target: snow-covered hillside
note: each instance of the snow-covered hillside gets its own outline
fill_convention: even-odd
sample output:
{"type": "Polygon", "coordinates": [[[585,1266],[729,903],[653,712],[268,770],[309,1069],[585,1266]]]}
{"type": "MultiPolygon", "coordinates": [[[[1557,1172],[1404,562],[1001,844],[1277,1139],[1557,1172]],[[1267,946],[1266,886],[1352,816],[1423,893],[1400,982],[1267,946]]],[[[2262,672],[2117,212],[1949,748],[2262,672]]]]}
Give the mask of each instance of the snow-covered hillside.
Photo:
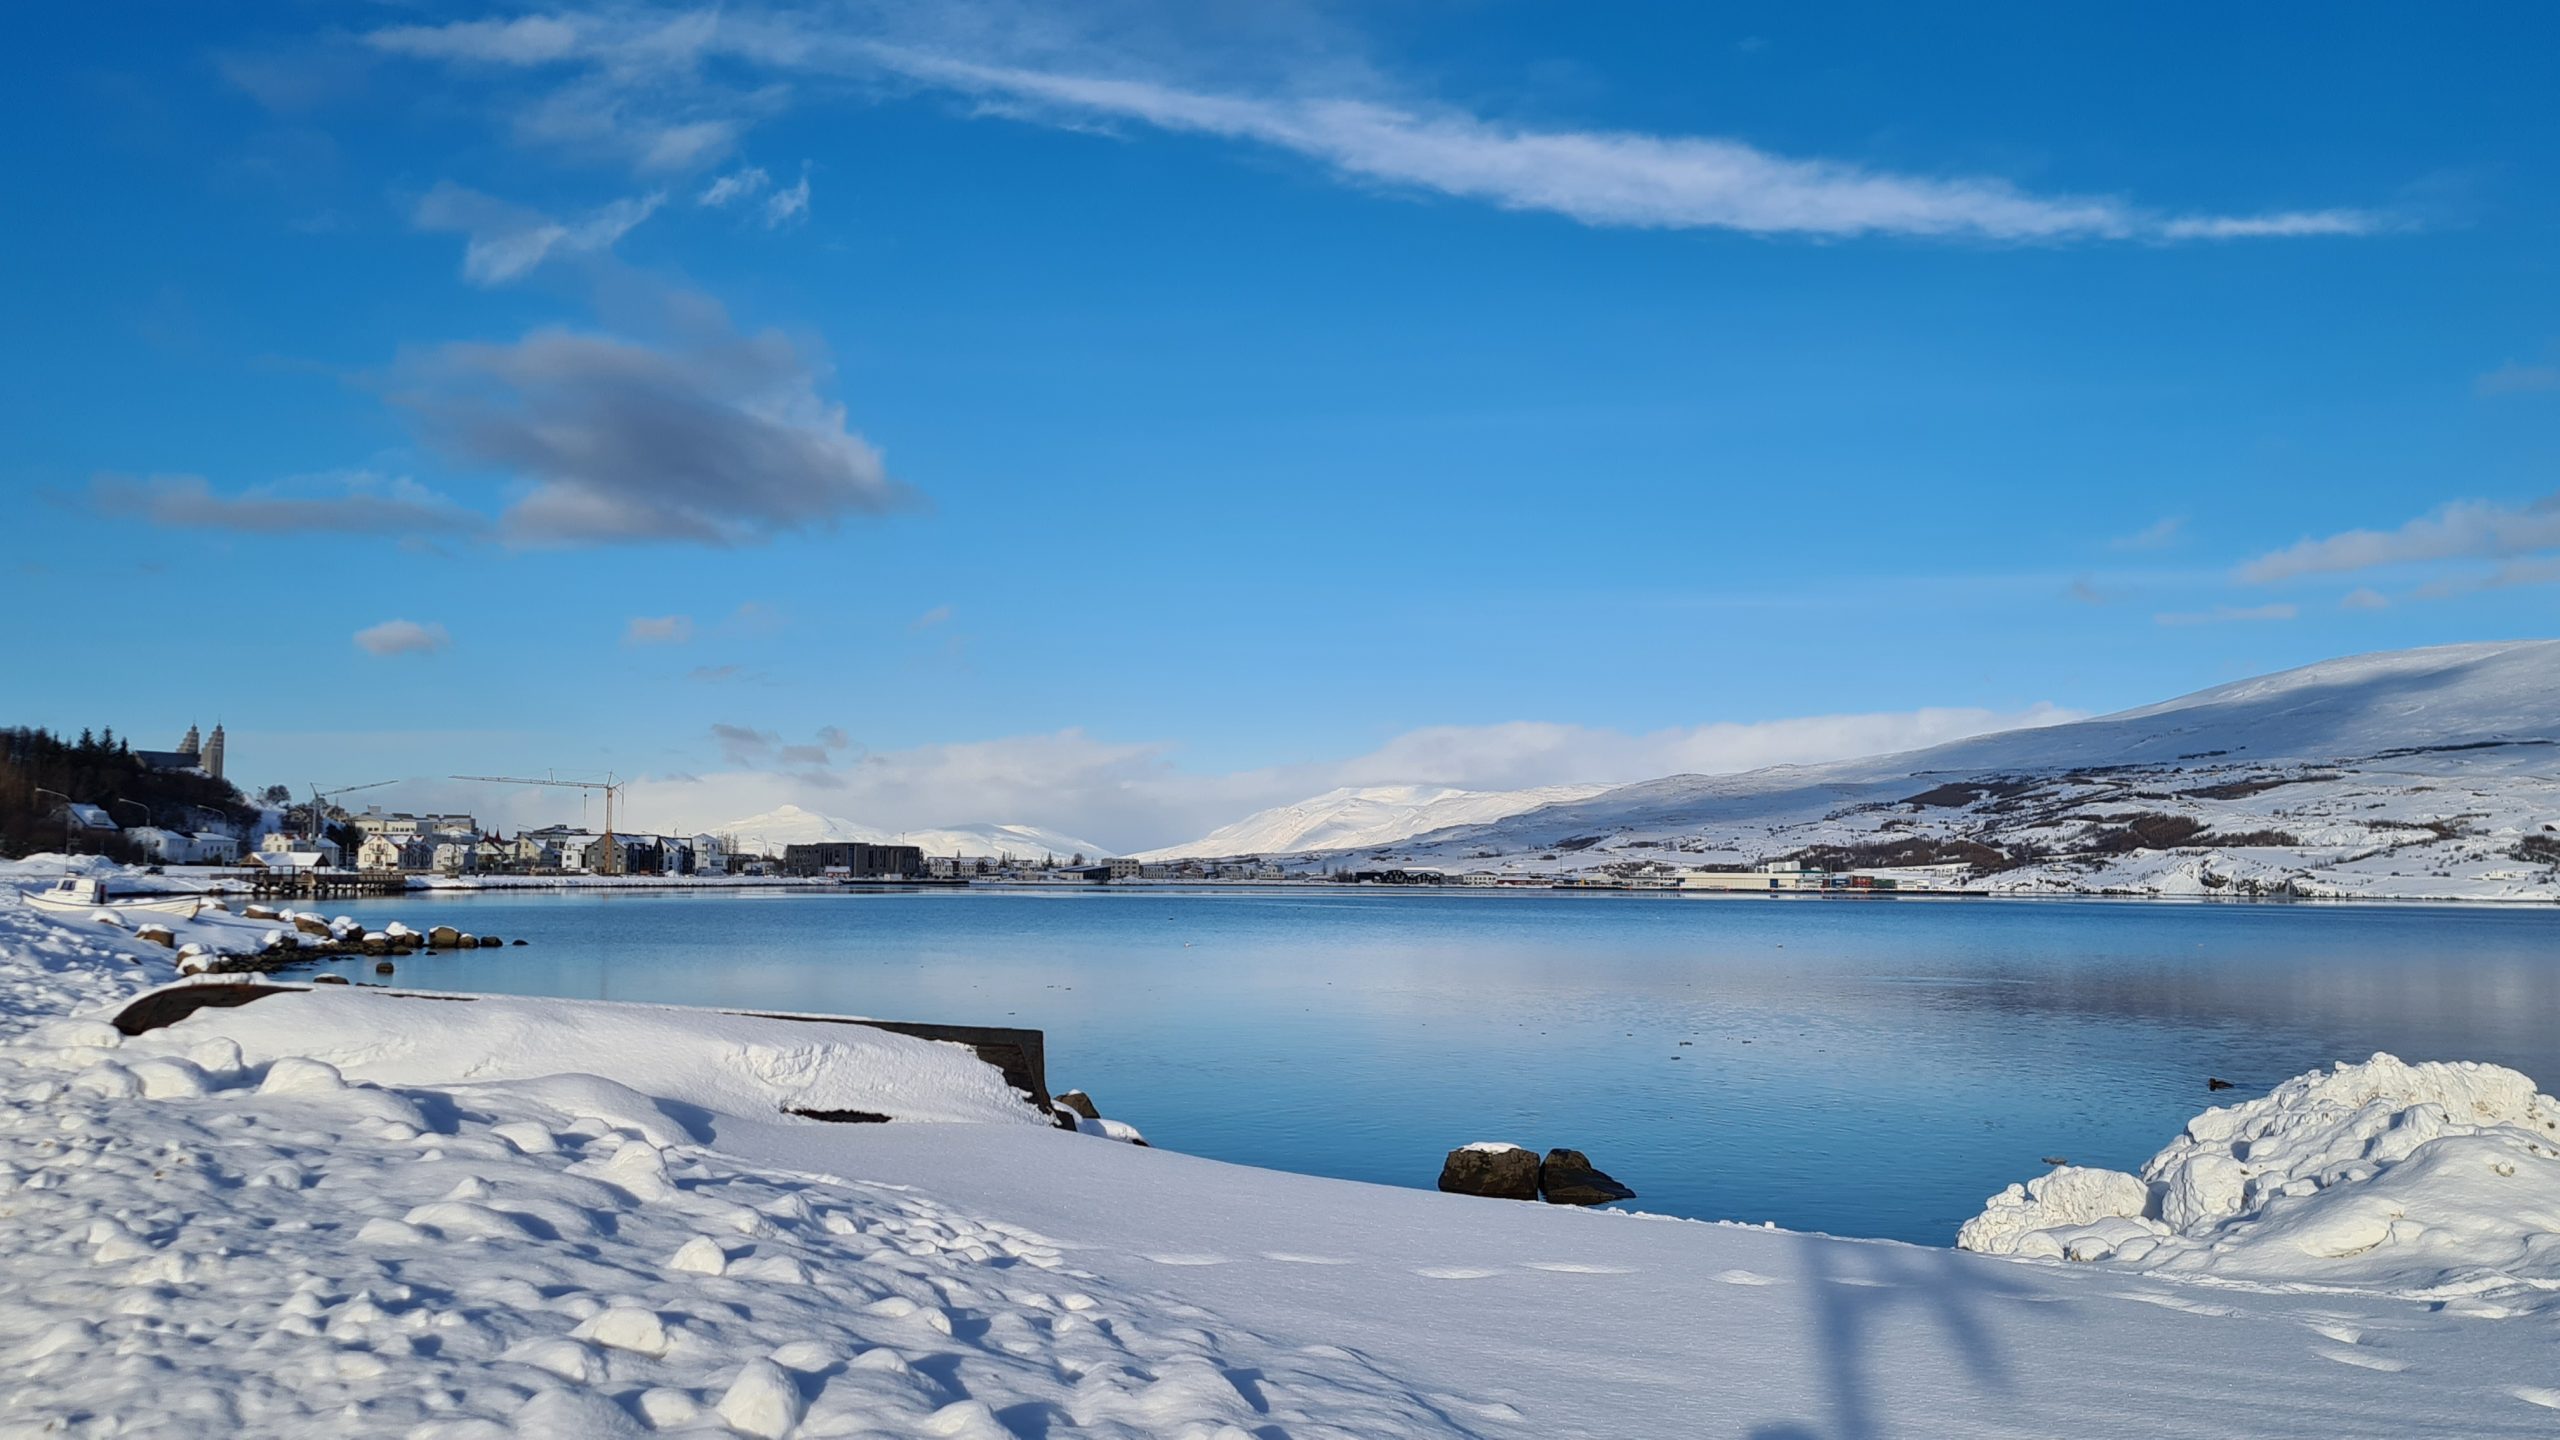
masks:
{"type": "Polygon", "coordinates": [[[1550,805],[1586,798],[1610,788],[1602,785],[1564,785],[1500,792],[1411,785],[1339,788],[1305,801],[1264,810],[1190,843],[1142,853],[1144,859],[1290,854],[1389,845],[1455,826],[1482,824],[1550,805]]]}
{"type": "Polygon", "coordinates": [[[1077,854],[1096,859],[1115,853],[1091,841],[1034,826],[987,823],[895,832],[881,830],[787,804],[771,811],[739,819],[719,828],[720,833],[732,835],[749,846],[775,852],[788,845],[833,841],[912,844],[935,856],[1040,858],[1053,855],[1062,862],[1077,854]]]}
{"type": "Polygon", "coordinates": [[[1357,854],[1453,871],[1633,873],[1797,858],[1835,868],[1946,865],[1948,882],[2001,891],[2162,894],[2266,893],[2387,898],[2560,899],[2560,738],[2560,641],[2532,641],[2442,647],[2351,657],[2201,691],[2174,701],[2069,724],[1983,736],[1906,754],[1734,775],[1669,777],[1357,854]]]}

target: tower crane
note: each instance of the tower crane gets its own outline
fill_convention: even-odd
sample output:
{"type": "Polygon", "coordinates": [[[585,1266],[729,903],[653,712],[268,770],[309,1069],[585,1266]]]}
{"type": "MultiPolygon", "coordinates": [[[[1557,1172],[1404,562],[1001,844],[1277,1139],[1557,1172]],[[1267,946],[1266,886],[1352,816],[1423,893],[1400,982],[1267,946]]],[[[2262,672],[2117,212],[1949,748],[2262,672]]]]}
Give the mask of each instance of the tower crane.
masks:
{"type": "Polygon", "coordinates": [[[326,825],[329,802],[341,795],[388,786],[399,782],[394,779],[378,782],[342,787],[325,792],[319,790],[315,782],[306,782],[312,795],[310,822],[315,838],[326,825]]]}
{"type": "Polygon", "coordinates": [[[605,823],[602,837],[605,849],[605,866],[599,873],[618,875],[623,873],[623,853],[616,839],[613,824],[613,811],[616,795],[629,782],[618,780],[611,771],[600,781],[513,777],[458,775],[449,778],[464,781],[579,789],[583,792],[602,790],[605,800],[605,823]]]}

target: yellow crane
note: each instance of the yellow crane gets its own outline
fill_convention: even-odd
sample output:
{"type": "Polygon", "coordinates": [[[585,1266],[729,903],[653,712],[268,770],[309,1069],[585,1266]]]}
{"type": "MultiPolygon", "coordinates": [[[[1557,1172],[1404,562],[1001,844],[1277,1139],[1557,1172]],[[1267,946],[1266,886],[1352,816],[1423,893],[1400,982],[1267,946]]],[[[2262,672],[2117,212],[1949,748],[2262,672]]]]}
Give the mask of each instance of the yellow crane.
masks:
{"type": "Polygon", "coordinates": [[[619,876],[623,871],[623,853],[616,839],[613,823],[613,811],[616,794],[629,783],[618,780],[610,771],[602,781],[537,778],[458,775],[449,778],[464,781],[579,789],[583,791],[602,791],[605,799],[605,821],[602,837],[605,853],[599,873],[619,876]]]}

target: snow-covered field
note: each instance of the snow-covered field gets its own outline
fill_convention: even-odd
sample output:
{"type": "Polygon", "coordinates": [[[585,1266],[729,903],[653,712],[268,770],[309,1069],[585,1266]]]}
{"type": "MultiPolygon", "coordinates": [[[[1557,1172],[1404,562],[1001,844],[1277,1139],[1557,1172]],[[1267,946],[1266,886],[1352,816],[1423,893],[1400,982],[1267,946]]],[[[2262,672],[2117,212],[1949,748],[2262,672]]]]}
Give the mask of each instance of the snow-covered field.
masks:
{"type": "Polygon", "coordinates": [[[1378,863],[1514,875],[1610,874],[1740,866],[1793,857],[1831,869],[1905,870],[1906,883],[2010,893],[2547,901],[2560,899],[2560,640],[2438,647],[2340,659],[2087,721],[1985,736],[1902,755],[1731,775],[1670,777],[1359,850],[1304,857],[1298,868],[1378,863]]]}
{"type": "Polygon", "coordinates": [[[2222,1269],[2208,1240],[2182,1264],[2041,1261],[1391,1189],[1247,1169],[1052,1129],[955,1049],[882,1033],[639,1007],[413,998],[317,986],[126,1038],[95,1016],[173,973],[166,948],[30,911],[0,894],[0,1435],[559,1437],[661,1433],[914,1437],[1659,1437],[2548,1435],[2560,1426],[2560,1359],[2542,1252],[2490,1251],[2486,1221],[2427,1221],[2444,1190],[2415,1183],[2443,1145],[2486,1140],[2517,1166],[2559,1164],[2512,1141],[2551,1107],[2496,1075],[2308,1081],[2234,1120],[2200,1119],[2193,1193],[2225,1195],[2207,1150],[2301,1134],[2300,1160],[2337,1151],[2339,1114],[2360,1115],[2391,1165],[2313,1167],[2329,1206],[2372,1192],[2447,1235],[2415,1270],[2222,1269]],[[2463,1305],[2411,1298],[2463,1263],[2464,1236],[2481,1243],[2463,1305]],[[892,1122],[838,1126],[793,1118],[787,1108],[876,1110],[892,1122]]]}

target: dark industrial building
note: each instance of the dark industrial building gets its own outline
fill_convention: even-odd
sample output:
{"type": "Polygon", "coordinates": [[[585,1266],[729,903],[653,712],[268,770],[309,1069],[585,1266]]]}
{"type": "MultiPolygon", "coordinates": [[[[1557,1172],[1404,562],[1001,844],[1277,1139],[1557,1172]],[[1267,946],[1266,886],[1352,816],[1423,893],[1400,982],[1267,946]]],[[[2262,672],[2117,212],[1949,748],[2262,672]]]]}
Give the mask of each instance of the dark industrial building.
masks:
{"type": "Polygon", "coordinates": [[[787,845],[782,861],[783,873],[798,876],[843,876],[849,878],[920,878],[925,872],[923,853],[918,846],[873,844],[862,842],[827,842],[787,845]]]}

